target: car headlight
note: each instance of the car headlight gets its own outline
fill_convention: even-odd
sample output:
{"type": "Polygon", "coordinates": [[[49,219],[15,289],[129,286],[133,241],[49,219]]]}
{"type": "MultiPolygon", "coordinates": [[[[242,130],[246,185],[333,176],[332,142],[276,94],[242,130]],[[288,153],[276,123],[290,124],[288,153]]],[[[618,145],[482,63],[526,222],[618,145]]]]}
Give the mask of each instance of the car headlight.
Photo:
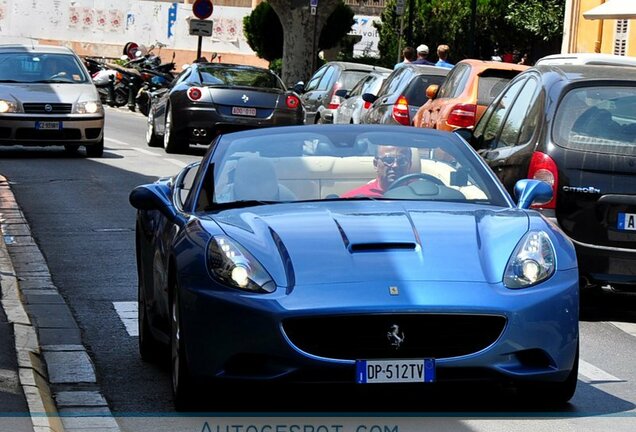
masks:
{"type": "Polygon", "coordinates": [[[213,237],[209,243],[207,253],[207,264],[212,276],[223,284],[236,288],[257,293],[272,293],[277,288],[271,277],[258,261],[246,250],[229,238],[221,235],[213,237]]]}
{"type": "Polygon", "coordinates": [[[0,113],[10,113],[19,112],[18,105],[14,102],[6,100],[0,99],[0,113]]]}
{"type": "Polygon", "coordinates": [[[543,231],[529,231],[521,240],[515,249],[507,265],[504,275],[504,285],[509,288],[515,289],[528,287],[537,284],[550,277],[555,272],[555,253],[553,245],[547,233],[543,231]]]}
{"type": "Polygon", "coordinates": [[[83,101],[85,102],[80,102],[75,105],[74,113],[79,114],[91,114],[100,113],[104,110],[100,101],[83,101]]]}

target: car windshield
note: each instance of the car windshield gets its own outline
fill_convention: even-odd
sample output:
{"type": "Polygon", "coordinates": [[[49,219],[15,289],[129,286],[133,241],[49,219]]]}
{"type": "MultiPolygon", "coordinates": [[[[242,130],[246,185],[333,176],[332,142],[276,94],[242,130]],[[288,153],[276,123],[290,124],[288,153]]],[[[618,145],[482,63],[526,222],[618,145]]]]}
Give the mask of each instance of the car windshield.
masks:
{"type": "Polygon", "coordinates": [[[88,78],[75,56],[69,54],[49,53],[16,52],[14,53],[4,53],[0,58],[0,82],[11,83],[85,83],[89,82],[88,78]]]}
{"type": "Polygon", "coordinates": [[[636,86],[632,87],[615,86],[599,87],[594,86],[574,89],[567,93],[559,105],[553,124],[553,138],[555,143],[563,147],[592,152],[615,154],[636,155],[636,86]]]}
{"type": "Polygon", "coordinates": [[[436,200],[440,201],[469,202],[507,206],[509,202],[486,167],[467,144],[454,135],[423,134],[419,131],[378,129],[348,125],[308,129],[301,127],[286,131],[263,130],[260,134],[229,134],[220,138],[211,160],[211,166],[201,189],[197,207],[200,211],[222,204],[229,205],[255,201],[267,203],[356,199],[436,200]]]}
{"type": "Polygon", "coordinates": [[[284,86],[277,76],[267,70],[262,70],[249,68],[208,65],[209,66],[202,66],[198,69],[201,79],[202,84],[207,85],[230,86],[242,86],[264,88],[272,88],[281,90],[285,90],[284,86]]]}

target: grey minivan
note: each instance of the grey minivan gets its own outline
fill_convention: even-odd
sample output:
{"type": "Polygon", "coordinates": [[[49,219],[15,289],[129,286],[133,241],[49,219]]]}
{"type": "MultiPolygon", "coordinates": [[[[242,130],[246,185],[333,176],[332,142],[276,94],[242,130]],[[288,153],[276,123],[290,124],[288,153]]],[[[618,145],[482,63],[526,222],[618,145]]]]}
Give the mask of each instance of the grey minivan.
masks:
{"type": "Polygon", "coordinates": [[[101,157],[104,149],[103,129],[104,125],[104,111],[96,88],[85,66],[78,56],[69,48],[58,46],[36,45],[0,45],[0,146],[14,145],[35,146],[63,146],[69,152],[75,152],[83,145],[86,149],[86,155],[90,157],[101,157]]]}
{"type": "Polygon", "coordinates": [[[336,95],[337,90],[350,90],[373,70],[390,71],[389,69],[366,64],[336,61],[332,61],[325,64],[314,73],[306,85],[302,86],[297,85],[296,90],[302,94],[301,99],[306,110],[305,119],[305,124],[326,123],[333,123],[333,115],[345,97],[336,95]]]}

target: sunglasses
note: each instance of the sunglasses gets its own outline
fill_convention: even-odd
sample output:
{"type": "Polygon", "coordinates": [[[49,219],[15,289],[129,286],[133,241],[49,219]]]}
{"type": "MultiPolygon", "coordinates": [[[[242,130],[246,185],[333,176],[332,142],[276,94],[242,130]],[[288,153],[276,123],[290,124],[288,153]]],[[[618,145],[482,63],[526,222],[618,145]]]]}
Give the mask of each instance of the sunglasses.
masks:
{"type": "Polygon", "coordinates": [[[391,156],[384,156],[378,158],[384,165],[389,166],[393,166],[397,164],[397,166],[404,167],[410,164],[410,160],[406,157],[402,156],[397,157],[391,156]]]}

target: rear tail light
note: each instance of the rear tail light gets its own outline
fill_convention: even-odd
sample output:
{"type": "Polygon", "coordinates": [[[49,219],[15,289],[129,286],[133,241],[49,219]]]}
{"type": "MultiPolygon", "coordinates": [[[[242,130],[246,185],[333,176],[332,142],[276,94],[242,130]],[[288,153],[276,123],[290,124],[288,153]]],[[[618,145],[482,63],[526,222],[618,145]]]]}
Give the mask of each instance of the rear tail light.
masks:
{"type": "Polygon", "coordinates": [[[454,127],[458,128],[465,127],[473,127],[476,122],[476,116],[477,106],[473,104],[456,104],[451,110],[447,120],[447,124],[454,127]]]}
{"type": "Polygon", "coordinates": [[[148,73],[144,72],[142,72],[141,75],[142,80],[147,81],[151,79],[152,77],[152,75],[148,73]]]}
{"type": "Polygon", "coordinates": [[[190,100],[194,101],[198,101],[202,97],[202,93],[201,89],[196,87],[192,87],[187,90],[187,95],[190,100]]]}
{"type": "Polygon", "coordinates": [[[410,120],[409,107],[408,100],[403,95],[398,98],[397,102],[393,105],[392,116],[394,120],[401,124],[406,126],[410,125],[410,120]]]}
{"type": "Polygon", "coordinates": [[[539,152],[534,152],[531,159],[528,172],[528,178],[543,181],[551,185],[553,192],[553,198],[549,201],[545,203],[538,203],[531,206],[533,208],[555,209],[556,207],[558,182],[558,171],[557,166],[553,159],[545,153],[539,152]]]}
{"type": "Polygon", "coordinates": [[[341,102],[341,98],[340,97],[335,95],[336,91],[337,91],[341,88],[341,83],[337,82],[336,82],[334,86],[332,94],[328,105],[328,109],[337,109],[339,106],[341,102]]]}
{"type": "Polygon", "coordinates": [[[300,101],[298,97],[292,95],[288,95],[286,99],[286,106],[291,109],[296,109],[300,105],[300,101]]]}
{"type": "Polygon", "coordinates": [[[364,101],[363,108],[365,109],[369,109],[371,107],[372,103],[367,101],[364,101]]]}

